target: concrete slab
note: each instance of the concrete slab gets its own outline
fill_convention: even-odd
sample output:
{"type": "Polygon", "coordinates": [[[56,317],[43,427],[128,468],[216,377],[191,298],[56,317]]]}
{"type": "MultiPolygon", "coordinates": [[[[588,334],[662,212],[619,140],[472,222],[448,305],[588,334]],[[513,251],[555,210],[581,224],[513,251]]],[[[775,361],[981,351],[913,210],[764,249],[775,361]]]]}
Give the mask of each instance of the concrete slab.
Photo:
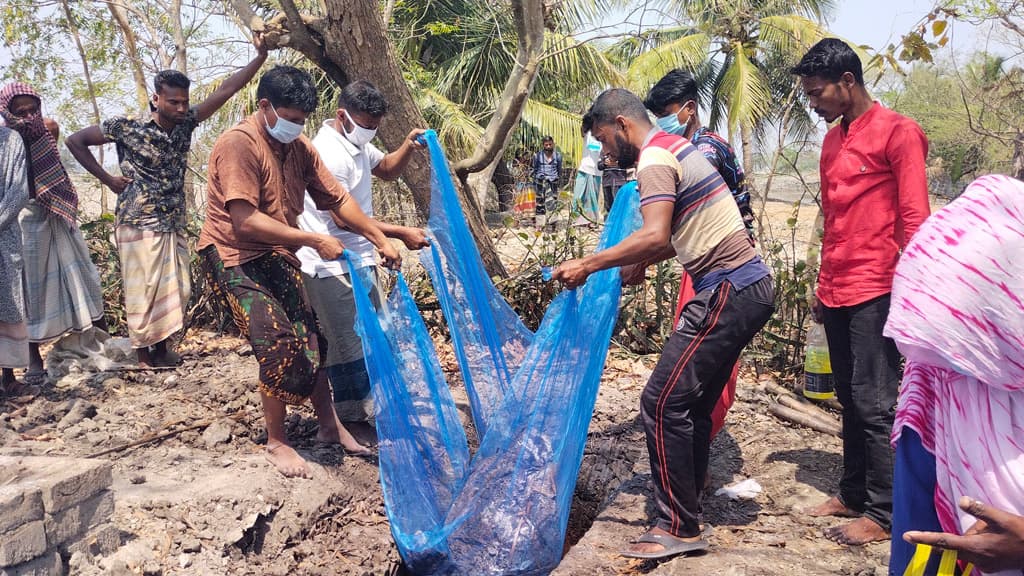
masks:
{"type": "Polygon", "coordinates": [[[90,529],[109,520],[114,513],[114,496],[111,491],[105,490],[81,503],[62,510],[54,514],[47,514],[44,521],[48,544],[52,546],[58,546],[81,536],[90,529]]]}
{"type": "Polygon", "coordinates": [[[27,562],[9,567],[0,568],[0,576],[63,576],[64,572],[63,562],[60,555],[55,551],[51,552],[27,562]]]}
{"type": "Polygon", "coordinates": [[[47,550],[46,536],[43,521],[37,520],[22,525],[0,535],[0,567],[14,566],[32,560],[47,550]]]}
{"type": "Polygon", "coordinates": [[[44,457],[0,456],[0,469],[8,466],[23,467],[28,472],[18,480],[18,485],[40,489],[45,512],[52,514],[77,504],[110,487],[112,480],[112,467],[108,461],[70,458],[44,457]]]}
{"type": "Polygon", "coordinates": [[[26,488],[20,485],[0,486],[0,533],[7,532],[17,527],[29,522],[43,519],[44,512],[41,491],[37,489],[26,488]]]}

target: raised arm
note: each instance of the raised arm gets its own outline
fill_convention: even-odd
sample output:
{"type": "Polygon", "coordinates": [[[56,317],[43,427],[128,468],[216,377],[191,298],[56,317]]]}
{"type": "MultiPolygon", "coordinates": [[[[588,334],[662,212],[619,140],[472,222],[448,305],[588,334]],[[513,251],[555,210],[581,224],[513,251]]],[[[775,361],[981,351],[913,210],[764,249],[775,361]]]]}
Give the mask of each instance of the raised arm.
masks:
{"type": "Polygon", "coordinates": [[[116,193],[120,194],[132,180],[123,176],[116,176],[109,173],[99,164],[90,150],[89,146],[101,146],[112,141],[105,137],[99,125],[93,125],[73,133],[66,138],[65,143],[72,154],[81,166],[116,193]]]}
{"type": "Polygon", "coordinates": [[[267,59],[268,52],[262,32],[254,32],[253,44],[257,51],[257,56],[250,63],[228,78],[212,93],[203,101],[196,106],[197,121],[202,122],[209,118],[219,109],[235,94],[251,80],[267,59]]]}
{"type": "Polygon", "coordinates": [[[422,129],[414,129],[408,135],[399,148],[385,156],[372,171],[373,176],[386,180],[393,180],[398,178],[403,173],[411,158],[413,150],[420,149],[424,147],[415,140],[426,131],[422,129]]]}

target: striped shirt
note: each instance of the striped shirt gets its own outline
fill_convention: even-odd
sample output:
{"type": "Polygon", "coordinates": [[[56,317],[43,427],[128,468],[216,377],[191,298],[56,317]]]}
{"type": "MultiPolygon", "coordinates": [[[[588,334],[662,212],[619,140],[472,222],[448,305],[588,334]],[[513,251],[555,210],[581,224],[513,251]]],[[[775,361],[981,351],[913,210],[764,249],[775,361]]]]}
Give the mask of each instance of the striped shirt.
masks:
{"type": "Polygon", "coordinates": [[[731,192],[719,173],[688,140],[654,128],[645,141],[638,160],[637,179],[641,197],[641,207],[658,202],[672,202],[674,206],[671,241],[679,261],[698,285],[704,276],[713,272],[735,270],[757,258],[757,253],[749,241],[743,221],[731,192]]]}

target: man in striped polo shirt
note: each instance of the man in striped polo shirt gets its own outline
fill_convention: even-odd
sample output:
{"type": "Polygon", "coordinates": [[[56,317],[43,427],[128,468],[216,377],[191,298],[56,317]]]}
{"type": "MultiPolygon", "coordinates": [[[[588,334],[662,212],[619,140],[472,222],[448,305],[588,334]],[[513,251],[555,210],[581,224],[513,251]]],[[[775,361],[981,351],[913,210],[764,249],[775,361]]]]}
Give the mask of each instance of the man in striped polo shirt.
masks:
{"type": "Polygon", "coordinates": [[[581,285],[593,272],[617,266],[636,267],[676,257],[694,281],[696,294],[686,305],[641,396],[641,412],[651,464],[658,513],[652,528],[621,554],[639,558],[660,558],[708,548],[701,524],[700,492],[708,465],[712,411],[741,352],[774,312],[774,290],[770,272],[751,245],[735,202],[724,180],[689,141],[654,127],[640,98],[625,89],[611,89],[600,94],[588,112],[585,125],[624,169],[636,165],[643,226],[616,246],[581,259],[563,262],[553,275],[571,289],[581,285]]]}

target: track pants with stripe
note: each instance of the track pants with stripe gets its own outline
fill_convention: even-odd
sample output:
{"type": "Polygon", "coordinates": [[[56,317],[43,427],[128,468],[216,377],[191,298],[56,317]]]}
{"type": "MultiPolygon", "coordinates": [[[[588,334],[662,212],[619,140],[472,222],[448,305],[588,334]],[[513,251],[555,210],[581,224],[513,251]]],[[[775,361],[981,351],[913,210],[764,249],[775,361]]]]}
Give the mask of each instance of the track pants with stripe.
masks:
{"type": "Polygon", "coordinates": [[[700,535],[700,492],[708,468],[713,410],[743,349],[767,322],[774,311],[774,284],[770,275],[740,290],[735,290],[729,281],[724,281],[715,288],[697,293],[686,305],[641,396],[641,414],[646,436],[657,506],[657,526],[680,538],[700,535]]]}

